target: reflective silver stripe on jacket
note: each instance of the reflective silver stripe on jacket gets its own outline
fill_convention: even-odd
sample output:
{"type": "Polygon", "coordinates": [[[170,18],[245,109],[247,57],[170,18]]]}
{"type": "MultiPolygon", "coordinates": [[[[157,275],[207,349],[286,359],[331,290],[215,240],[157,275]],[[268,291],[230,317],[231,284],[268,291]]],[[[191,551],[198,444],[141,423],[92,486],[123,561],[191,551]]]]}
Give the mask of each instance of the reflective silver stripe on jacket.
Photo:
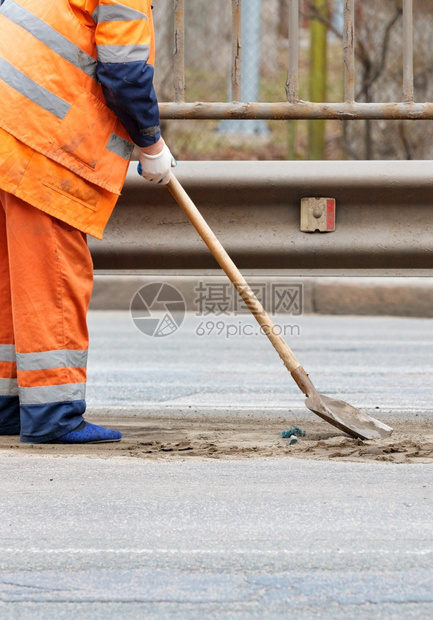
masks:
{"type": "Polygon", "coordinates": [[[106,147],[110,151],[118,155],[129,162],[134,146],[132,143],[127,140],[116,134],[112,134],[106,147]]]}
{"type": "Polygon", "coordinates": [[[141,61],[148,62],[150,51],[149,45],[98,45],[97,50],[98,60],[103,63],[123,63],[141,61]]]}
{"type": "Polygon", "coordinates": [[[97,64],[95,60],[80,48],[32,13],[12,0],[8,0],[1,9],[1,13],[11,21],[23,28],[37,39],[48,47],[54,52],[94,79],[96,79],[96,72],[97,64]]]}
{"type": "Polygon", "coordinates": [[[160,130],[160,126],[158,125],[156,126],[154,126],[146,128],[140,129],[140,135],[143,136],[155,136],[160,130]]]}
{"type": "Polygon", "coordinates": [[[57,117],[62,120],[65,117],[71,106],[70,104],[38,84],[31,79],[2,58],[0,58],[0,78],[15,90],[36,104],[57,117]]]}
{"type": "Polygon", "coordinates": [[[92,17],[96,24],[98,24],[115,21],[133,21],[137,20],[148,19],[147,15],[135,9],[122,5],[99,5],[92,14],[92,17]]]}
{"type": "Polygon", "coordinates": [[[19,387],[19,397],[21,405],[40,405],[52,403],[76,401],[77,400],[85,400],[86,383],[79,383],[75,384],[67,384],[25,388],[19,387]]]}
{"type": "Polygon", "coordinates": [[[86,350],[70,350],[66,349],[32,353],[16,353],[18,371],[22,371],[45,370],[59,368],[86,368],[88,351],[86,350]]]}
{"type": "Polygon", "coordinates": [[[12,363],[16,362],[16,358],[15,347],[14,345],[0,345],[0,362],[10,362],[12,363]]]}
{"type": "Polygon", "coordinates": [[[12,379],[8,379],[0,378],[0,396],[18,396],[18,387],[16,378],[12,379]]]}

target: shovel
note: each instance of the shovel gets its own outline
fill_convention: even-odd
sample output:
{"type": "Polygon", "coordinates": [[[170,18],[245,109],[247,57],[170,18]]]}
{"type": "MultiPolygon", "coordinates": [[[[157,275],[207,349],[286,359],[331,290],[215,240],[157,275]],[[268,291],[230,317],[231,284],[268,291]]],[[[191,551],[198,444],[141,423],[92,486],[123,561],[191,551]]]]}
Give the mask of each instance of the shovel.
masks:
{"type": "Polygon", "coordinates": [[[252,290],[223,247],[199,211],[175,176],[171,174],[167,187],[200,235],[221,267],[224,271],[274,347],[299,388],[306,396],[305,404],[307,408],[329,423],[355,438],[366,440],[389,437],[393,429],[343,401],[333,399],[329,397],[318,393],[309,377],[283,338],[277,331],[274,324],[252,290]]]}

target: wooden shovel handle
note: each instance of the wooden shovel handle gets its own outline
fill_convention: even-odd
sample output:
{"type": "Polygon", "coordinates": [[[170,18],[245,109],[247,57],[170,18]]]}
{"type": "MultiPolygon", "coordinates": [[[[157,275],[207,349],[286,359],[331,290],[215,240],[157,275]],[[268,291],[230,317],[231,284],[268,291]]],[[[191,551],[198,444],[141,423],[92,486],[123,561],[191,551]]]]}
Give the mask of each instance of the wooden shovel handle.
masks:
{"type": "Polygon", "coordinates": [[[236,289],[274,347],[288,370],[292,372],[299,368],[300,364],[268,315],[254,293],[197,208],[175,176],[171,174],[167,187],[179,205],[185,213],[209,249],[236,289]]]}

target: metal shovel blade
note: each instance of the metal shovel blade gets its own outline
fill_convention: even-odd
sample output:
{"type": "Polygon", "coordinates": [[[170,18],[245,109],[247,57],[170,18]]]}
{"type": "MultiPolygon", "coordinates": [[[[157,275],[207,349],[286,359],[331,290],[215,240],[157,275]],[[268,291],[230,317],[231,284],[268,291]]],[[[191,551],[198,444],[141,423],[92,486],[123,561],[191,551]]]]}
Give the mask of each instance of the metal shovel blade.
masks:
{"type": "Polygon", "coordinates": [[[365,440],[385,438],[391,435],[393,429],[385,424],[347,403],[343,401],[333,399],[327,396],[315,392],[305,400],[306,407],[331,424],[355,438],[365,440]]]}

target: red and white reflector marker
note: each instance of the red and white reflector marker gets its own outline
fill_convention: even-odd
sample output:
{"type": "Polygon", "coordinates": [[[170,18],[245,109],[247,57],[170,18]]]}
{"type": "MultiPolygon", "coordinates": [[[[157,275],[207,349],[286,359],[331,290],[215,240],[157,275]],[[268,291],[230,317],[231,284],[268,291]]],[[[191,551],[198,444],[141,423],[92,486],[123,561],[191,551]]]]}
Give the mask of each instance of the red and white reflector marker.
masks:
{"type": "Polygon", "coordinates": [[[319,197],[307,197],[301,199],[301,209],[300,228],[301,232],[331,232],[335,230],[336,202],[335,198],[319,197]]]}

